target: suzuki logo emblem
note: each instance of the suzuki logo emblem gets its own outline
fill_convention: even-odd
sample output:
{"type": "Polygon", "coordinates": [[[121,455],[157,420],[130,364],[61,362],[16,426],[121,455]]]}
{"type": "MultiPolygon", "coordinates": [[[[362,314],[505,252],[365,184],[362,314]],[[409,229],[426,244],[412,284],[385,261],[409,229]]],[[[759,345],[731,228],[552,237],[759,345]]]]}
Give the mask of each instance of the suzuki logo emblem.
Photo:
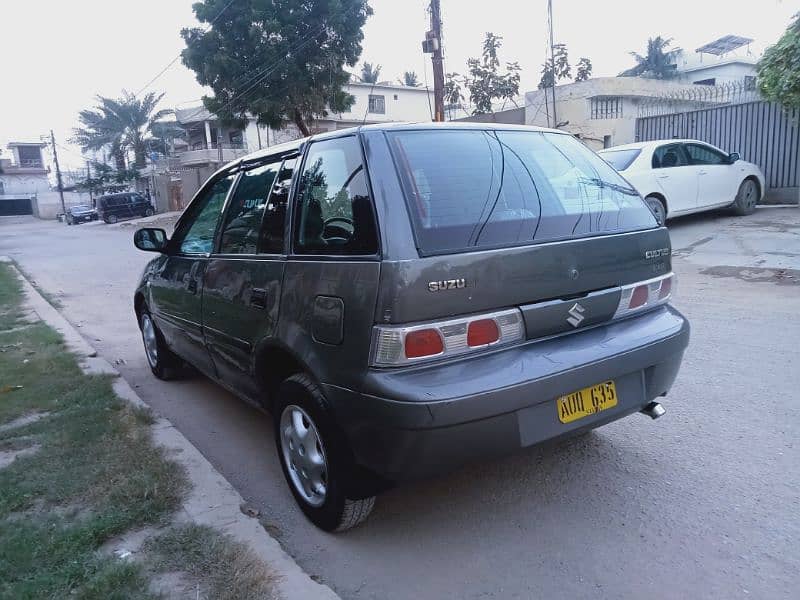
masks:
{"type": "Polygon", "coordinates": [[[585,308],[583,306],[576,302],[570,309],[567,314],[571,315],[566,319],[568,323],[574,327],[578,327],[586,317],[582,314],[585,312],[585,308]]]}

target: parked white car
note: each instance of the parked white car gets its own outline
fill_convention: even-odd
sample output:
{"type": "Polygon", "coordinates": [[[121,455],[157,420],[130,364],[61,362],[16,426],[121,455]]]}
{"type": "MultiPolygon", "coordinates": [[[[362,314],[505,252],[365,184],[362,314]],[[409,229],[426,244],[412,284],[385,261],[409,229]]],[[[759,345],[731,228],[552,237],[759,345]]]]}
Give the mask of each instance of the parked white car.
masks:
{"type": "Polygon", "coordinates": [[[764,175],[757,165],[740,159],[738,153],[733,152],[729,154],[707,143],[695,140],[679,140],[671,139],[628,144],[603,150],[598,153],[627,179],[640,193],[656,216],[660,223],[671,217],[723,207],[731,207],[737,215],[751,214],[763,196],[765,189],[764,175]]]}

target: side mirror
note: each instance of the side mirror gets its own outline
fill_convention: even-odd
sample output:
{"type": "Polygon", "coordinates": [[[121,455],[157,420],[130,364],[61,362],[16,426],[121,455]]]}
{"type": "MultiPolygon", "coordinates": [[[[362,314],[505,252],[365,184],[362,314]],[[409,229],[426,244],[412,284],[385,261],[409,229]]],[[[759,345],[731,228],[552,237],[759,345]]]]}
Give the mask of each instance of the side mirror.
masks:
{"type": "Polygon", "coordinates": [[[729,164],[732,164],[740,160],[740,156],[738,152],[731,152],[728,156],[729,164]]]}
{"type": "Polygon", "coordinates": [[[158,252],[164,252],[167,246],[168,238],[165,230],[158,228],[143,228],[136,231],[134,235],[134,244],[136,248],[143,251],[158,252]]]}

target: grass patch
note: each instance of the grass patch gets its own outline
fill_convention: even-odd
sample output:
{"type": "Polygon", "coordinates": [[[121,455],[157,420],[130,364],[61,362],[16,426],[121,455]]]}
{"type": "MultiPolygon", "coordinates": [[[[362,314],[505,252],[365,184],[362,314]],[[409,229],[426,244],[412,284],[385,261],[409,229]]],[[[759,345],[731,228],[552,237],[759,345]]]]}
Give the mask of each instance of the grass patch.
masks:
{"type": "Polygon", "coordinates": [[[186,573],[199,583],[204,597],[222,600],[258,600],[275,597],[272,592],[274,579],[263,563],[256,558],[246,546],[206,526],[185,525],[173,528],[147,541],[144,548],[150,558],[152,569],[162,572],[176,571],[186,573]]]}
{"type": "Polygon", "coordinates": [[[181,502],[188,482],[179,466],[168,460],[152,441],[148,425],[151,419],[146,411],[134,410],[114,395],[109,378],[84,376],[58,334],[40,322],[20,331],[7,331],[19,325],[24,315],[21,305],[21,287],[8,265],[0,264],[0,361],[0,389],[23,387],[0,393],[0,423],[7,423],[27,413],[48,411],[49,415],[30,424],[0,432],[0,447],[40,446],[37,453],[18,458],[9,466],[0,470],[0,598],[152,599],[142,567],[99,555],[97,549],[106,541],[129,530],[151,524],[165,524],[181,502]]]}

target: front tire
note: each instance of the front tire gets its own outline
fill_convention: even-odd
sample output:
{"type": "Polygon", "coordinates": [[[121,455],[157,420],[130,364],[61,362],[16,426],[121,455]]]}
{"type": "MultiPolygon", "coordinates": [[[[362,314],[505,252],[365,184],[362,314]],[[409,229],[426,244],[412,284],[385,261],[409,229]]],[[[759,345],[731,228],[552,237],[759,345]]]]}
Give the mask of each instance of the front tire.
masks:
{"type": "Polygon", "coordinates": [[[308,519],[324,531],[343,531],[356,526],[368,517],[374,505],[374,496],[354,500],[347,497],[354,478],[358,477],[353,457],[343,434],[333,418],[321,389],[306,374],[295,374],[284,381],[280,388],[276,405],[273,412],[277,450],[285,478],[296,501],[308,519]]]}
{"type": "Polygon", "coordinates": [[[759,194],[758,184],[752,179],[745,179],[740,186],[735,200],[732,207],[735,215],[744,216],[752,214],[755,210],[759,194]]]}
{"type": "Polygon", "coordinates": [[[106,223],[111,224],[115,224],[119,221],[117,215],[112,214],[105,218],[106,223]]]}
{"type": "Polygon", "coordinates": [[[650,209],[653,213],[659,225],[665,225],[667,213],[665,204],[661,199],[655,196],[646,196],[645,201],[650,209]]]}
{"type": "Polygon", "coordinates": [[[140,316],[140,328],[144,345],[146,358],[153,374],[158,378],[162,380],[169,380],[174,378],[175,374],[179,369],[181,365],[181,361],[166,345],[160,332],[158,331],[150,313],[145,309],[140,316]]]}
{"type": "Polygon", "coordinates": [[[147,208],[144,212],[143,216],[146,217],[148,217],[153,216],[154,212],[152,208],[147,208]]]}

